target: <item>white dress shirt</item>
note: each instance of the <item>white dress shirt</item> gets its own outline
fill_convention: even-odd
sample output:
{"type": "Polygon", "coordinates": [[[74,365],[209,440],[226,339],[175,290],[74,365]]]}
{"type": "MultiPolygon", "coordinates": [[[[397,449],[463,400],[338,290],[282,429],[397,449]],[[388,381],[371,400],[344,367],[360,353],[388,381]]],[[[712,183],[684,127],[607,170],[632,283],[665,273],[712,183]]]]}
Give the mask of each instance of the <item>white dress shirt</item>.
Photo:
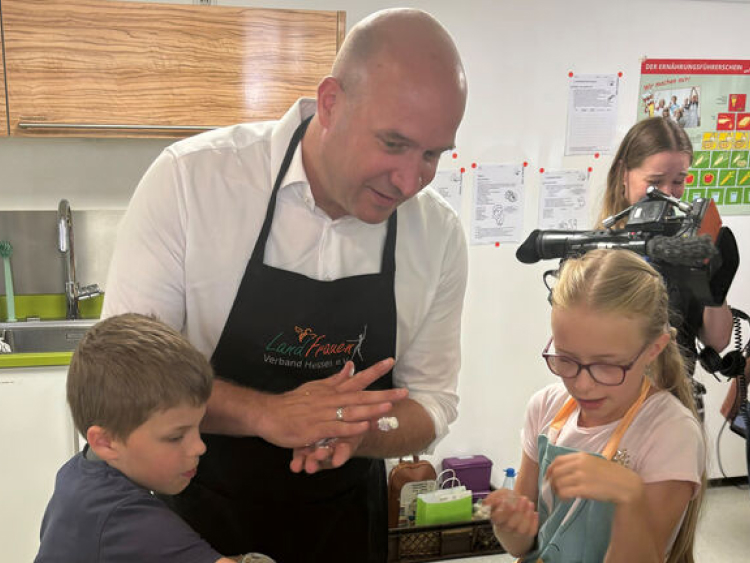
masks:
{"type": "MultiPolygon", "coordinates": [[[[169,146],[152,164],[137,187],[121,225],[107,283],[103,317],[130,311],[152,314],[183,333],[209,358],[217,345],[265,217],[272,186],[291,137],[299,123],[315,111],[315,100],[300,99],[280,121],[237,125],[194,136],[169,146]]],[[[435,192],[427,187],[398,208],[395,286],[397,314],[396,362],[393,373],[394,385],[409,388],[410,398],[420,403],[434,420],[436,437],[428,452],[448,431],[448,425],[457,417],[457,377],[460,365],[460,324],[467,272],[467,253],[464,233],[454,210],[435,192]]],[[[387,221],[373,226],[348,215],[333,221],[315,205],[298,148],[277,196],[277,204],[264,260],[267,265],[302,274],[319,281],[380,272],[387,221]]],[[[281,294],[268,299],[284,299],[281,294]]]]}

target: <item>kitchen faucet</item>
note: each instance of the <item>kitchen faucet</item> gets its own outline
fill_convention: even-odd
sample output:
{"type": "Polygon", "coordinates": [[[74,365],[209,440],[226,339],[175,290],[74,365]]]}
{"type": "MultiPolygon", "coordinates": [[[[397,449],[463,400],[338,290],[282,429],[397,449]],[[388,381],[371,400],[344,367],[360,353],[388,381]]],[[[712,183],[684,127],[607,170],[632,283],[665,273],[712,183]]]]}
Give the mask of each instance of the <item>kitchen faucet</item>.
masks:
{"type": "Polygon", "coordinates": [[[58,249],[63,256],[65,288],[66,304],[66,319],[80,319],[79,301],[100,295],[102,291],[97,284],[80,287],[76,279],[72,215],[69,203],[65,198],[59,202],[58,211],[58,249]]]}

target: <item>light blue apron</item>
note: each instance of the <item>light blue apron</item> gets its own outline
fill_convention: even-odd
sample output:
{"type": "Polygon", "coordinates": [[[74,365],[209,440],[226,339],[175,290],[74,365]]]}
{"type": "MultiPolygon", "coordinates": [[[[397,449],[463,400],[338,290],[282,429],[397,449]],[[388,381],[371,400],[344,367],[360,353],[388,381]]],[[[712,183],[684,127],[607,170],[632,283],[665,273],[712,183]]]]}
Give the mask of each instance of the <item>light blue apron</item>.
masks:
{"type": "MultiPolygon", "coordinates": [[[[540,527],[537,539],[538,548],[524,557],[518,562],[571,563],[601,563],[604,559],[610,542],[611,528],[615,507],[613,503],[578,498],[563,501],[555,495],[545,477],[548,467],[556,457],[580,451],[576,449],[554,445],[562,427],[577,405],[572,397],[558,412],[549,430],[550,437],[542,434],[538,438],[538,452],[539,474],[537,507],[539,514],[540,527]]],[[[627,412],[614,431],[601,454],[591,454],[611,460],[614,456],[621,439],[648,394],[650,384],[645,377],[640,396],[627,412]]]]}

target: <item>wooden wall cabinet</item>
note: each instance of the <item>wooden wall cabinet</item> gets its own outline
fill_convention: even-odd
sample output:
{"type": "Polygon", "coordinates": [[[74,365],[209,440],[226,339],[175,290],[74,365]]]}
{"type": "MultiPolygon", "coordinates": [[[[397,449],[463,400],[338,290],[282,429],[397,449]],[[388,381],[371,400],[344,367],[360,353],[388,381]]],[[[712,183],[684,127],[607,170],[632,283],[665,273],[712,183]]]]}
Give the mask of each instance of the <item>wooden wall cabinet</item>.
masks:
{"type": "Polygon", "coordinates": [[[279,118],[298,97],[315,95],[318,82],[328,74],[345,32],[345,12],[264,9],[91,0],[1,0],[10,136],[122,137],[183,137],[204,129],[244,122],[279,118]]]}

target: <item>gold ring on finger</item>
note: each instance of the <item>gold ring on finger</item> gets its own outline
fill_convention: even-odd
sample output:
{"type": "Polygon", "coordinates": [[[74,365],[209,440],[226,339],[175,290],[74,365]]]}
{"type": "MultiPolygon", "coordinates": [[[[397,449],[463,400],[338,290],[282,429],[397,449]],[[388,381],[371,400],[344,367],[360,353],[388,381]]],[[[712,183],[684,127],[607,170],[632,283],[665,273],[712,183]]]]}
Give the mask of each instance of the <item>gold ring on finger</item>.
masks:
{"type": "Polygon", "coordinates": [[[336,411],[336,420],[339,421],[343,421],[344,419],[344,407],[338,407],[336,411]]]}

